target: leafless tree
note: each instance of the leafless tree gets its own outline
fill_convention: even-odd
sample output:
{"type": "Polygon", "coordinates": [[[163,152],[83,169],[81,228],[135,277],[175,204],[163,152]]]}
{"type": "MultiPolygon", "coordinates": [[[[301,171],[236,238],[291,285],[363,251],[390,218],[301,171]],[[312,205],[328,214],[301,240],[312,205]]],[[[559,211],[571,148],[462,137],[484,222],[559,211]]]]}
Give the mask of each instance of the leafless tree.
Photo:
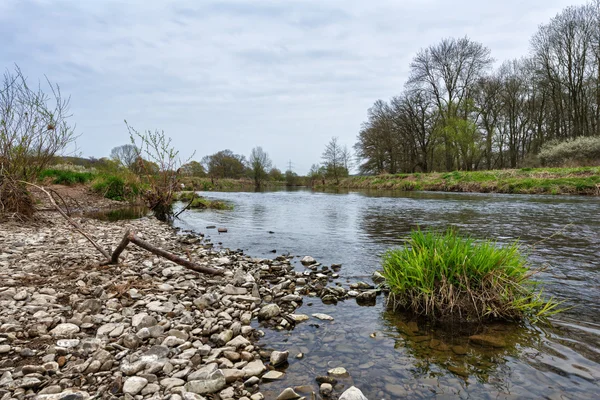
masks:
{"type": "Polygon", "coordinates": [[[255,184],[255,188],[260,188],[262,183],[268,176],[270,170],[272,166],[272,162],[270,158],[266,152],[260,146],[252,149],[249,159],[248,165],[251,171],[255,184]]]}
{"type": "Polygon", "coordinates": [[[337,137],[333,137],[327,145],[322,155],[323,162],[328,175],[334,179],[337,185],[339,183],[340,178],[348,175],[348,170],[344,164],[344,148],[339,143],[337,137]]]}
{"type": "Polygon", "coordinates": [[[63,98],[59,86],[51,83],[46,77],[48,91],[43,91],[41,83],[34,87],[29,85],[26,78],[17,65],[13,71],[5,71],[0,90],[0,166],[5,174],[20,180],[28,181],[36,178],[40,171],[53,161],[54,156],[63,151],[76,140],[77,136],[74,131],[74,127],[70,125],[69,98],[63,98]]]}
{"type": "Polygon", "coordinates": [[[140,151],[134,145],[130,144],[124,144],[126,145],[119,146],[112,149],[110,154],[110,158],[117,162],[121,165],[127,168],[131,167],[135,164],[137,160],[140,155],[140,151]]]}

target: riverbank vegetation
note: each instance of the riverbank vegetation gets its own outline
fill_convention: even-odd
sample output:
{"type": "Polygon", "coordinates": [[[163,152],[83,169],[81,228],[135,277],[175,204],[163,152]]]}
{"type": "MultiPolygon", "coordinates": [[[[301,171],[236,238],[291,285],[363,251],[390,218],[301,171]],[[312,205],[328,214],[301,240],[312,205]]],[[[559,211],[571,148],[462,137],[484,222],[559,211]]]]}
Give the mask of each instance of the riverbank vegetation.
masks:
{"type": "Polygon", "coordinates": [[[233,206],[229,203],[219,200],[211,200],[204,197],[198,195],[194,192],[188,191],[178,192],[174,197],[174,200],[190,204],[187,207],[194,209],[205,209],[228,210],[232,210],[233,206]]]}
{"type": "Polygon", "coordinates": [[[518,243],[502,247],[491,241],[477,242],[469,237],[463,237],[451,230],[444,232],[419,230],[412,231],[404,248],[389,250],[383,256],[383,274],[391,291],[389,298],[392,307],[407,309],[435,320],[464,320],[477,321],[498,319],[505,320],[521,320],[527,318],[540,318],[547,317],[557,312],[557,303],[551,300],[545,300],[530,279],[533,273],[529,268],[518,243]]]}
{"type": "Polygon", "coordinates": [[[427,191],[499,193],[524,194],[559,194],[600,195],[600,167],[578,167],[576,168],[541,168],[537,169],[527,168],[511,170],[471,171],[458,171],[438,173],[388,174],[373,176],[354,176],[342,179],[337,186],[332,181],[323,186],[319,180],[315,182],[315,187],[335,187],[355,189],[379,189],[413,191],[418,190],[427,191]]]}

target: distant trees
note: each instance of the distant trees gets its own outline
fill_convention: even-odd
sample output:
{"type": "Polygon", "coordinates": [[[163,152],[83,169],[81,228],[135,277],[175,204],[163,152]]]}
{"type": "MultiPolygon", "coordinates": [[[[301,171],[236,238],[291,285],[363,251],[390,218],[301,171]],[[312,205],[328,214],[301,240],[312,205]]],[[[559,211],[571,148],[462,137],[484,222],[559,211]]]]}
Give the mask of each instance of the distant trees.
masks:
{"type": "Polygon", "coordinates": [[[126,168],[131,168],[135,164],[137,159],[139,156],[139,151],[134,145],[130,144],[126,144],[124,145],[115,147],[111,150],[110,157],[113,160],[117,162],[121,165],[126,168]]]}
{"type": "Polygon", "coordinates": [[[207,171],[208,175],[212,178],[227,178],[238,179],[244,176],[246,168],[246,161],[243,155],[234,154],[232,151],[227,149],[218,152],[214,154],[203,157],[202,162],[207,171]]]}
{"type": "Polygon", "coordinates": [[[202,177],[206,176],[206,172],[203,166],[200,162],[196,161],[191,161],[187,163],[183,165],[182,164],[181,171],[182,175],[184,175],[194,177],[202,177]]]}
{"type": "Polygon", "coordinates": [[[272,181],[283,181],[285,178],[284,174],[278,168],[274,167],[269,171],[269,179],[272,181]]]}
{"type": "Polygon", "coordinates": [[[525,165],[535,165],[539,151],[549,141],[600,135],[600,0],[593,4],[568,7],[547,24],[541,26],[531,41],[532,53],[523,59],[507,61],[491,72],[492,60],[489,49],[467,38],[449,38],[418,52],[410,66],[410,75],[404,92],[388,101],[377,100],[369,110],[367,120],[361,127],[354,148],[359,159],[359,172],[369,174],[464,169],[514,168],[525,165]]]}
{"type": "Polygon", "coordinates": [[[337,137],[333,137],[326,146],[322,156],[323,163],[326,171],[327,176],[333,178],[338,185],[340,178],[348,176],[348,168],[351,161],[350,158],[350,153],[346,147],[339,144],[337,137]]]}
{"type": "Polygon", "coordinates": [[[264,180],[268,178],[268,172],[272,166],[272,162],[270,158],[266,152],[262,149],[263,148],[259,146],[252,149],[248,162],[248,166],[251,172],[256,188],[259,188],[264,180]]]}

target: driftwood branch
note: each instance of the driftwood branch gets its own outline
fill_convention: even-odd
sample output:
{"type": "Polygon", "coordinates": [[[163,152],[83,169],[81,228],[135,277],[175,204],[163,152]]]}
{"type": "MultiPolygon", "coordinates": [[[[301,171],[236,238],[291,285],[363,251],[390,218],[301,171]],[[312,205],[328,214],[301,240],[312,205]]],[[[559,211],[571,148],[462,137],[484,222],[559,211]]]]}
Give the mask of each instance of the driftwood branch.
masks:
{"type": "Polygon", "coordinates": [[[115,251],[115,253],[126,246],[130,242],[154,254],[165,258],[175,263],[197,272],[214,275],[222,275],[224,271],[198,265],[166,251],[156,247],[145,241],[139,238],[132,232],[129,232],[123,239],[115,251]]]}
{"type": "Polygon", "coordinates": [[[145,241],[135,236],[134,233],[128,230],[125,234],[122,240],[112,254],[110,254],[88,235],[78,223],[71,218],[58,206],[50,192],[40,186],[28,182],[20,181],[23,183],[35,187],[43,192],[47,195],[55,209],[82,235],[107,259],[104,265],[109,264],[118,264],[120,255],[130,242],[154,254],[165,258],[175,263],[197,272],[214,275],[222,275],[224,271],[198,265],[190,261],[184,259],[176,255],[156,247],[145,241]]]}
{"type": "Polygon", "coordinates": [[[176,218],[189,208],[193,202],[196,198],[196,193],[194,192],[190,200],[187,205],[174,216],[176,218]]]}
{"type": "Polygon", "coordinates": [[[80,225],[66,214],[58,205],[55,201],[51,193],[42,187],[25,181],[20,181],[23,183],[34,187],[40,190],[46,194],[50,200],[55,209],[82,235],[108,260],[112,259],[111,258],[110,254],[104,249],[93,239],[86,233],[80,225]]]}

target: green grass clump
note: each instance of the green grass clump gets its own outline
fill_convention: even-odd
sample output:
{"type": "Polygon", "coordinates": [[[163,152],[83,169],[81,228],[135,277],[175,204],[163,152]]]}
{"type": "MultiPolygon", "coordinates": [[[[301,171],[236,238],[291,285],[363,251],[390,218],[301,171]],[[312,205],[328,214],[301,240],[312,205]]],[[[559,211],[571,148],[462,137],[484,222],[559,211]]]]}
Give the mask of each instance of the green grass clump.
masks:
{"type": "Polygon", "coordinates": [[[229,210],[233,210],[233,206],[225,202],[218,200],[211,200],[201,197],[197,197],[191,202],[190,208],[203,209],[229,210]]]}
{"type": "Polygon", "coordinates": [[[139,196],[142,193],[143,187],[140,183],[126,176],[104,174],[97,177],[92,184],[92,190],[100,194],[104,197],[109,199],[121,201],[128,200],[133,200],[139,196]]]}
{"type": "Polygon", "coordinates": [[[174,201],[181,201],[187,203],[191,201],[190,208],[201,209],[233,210],[233,206],[230,204],[223,201],[217,200],[210,200],[203,197],[199,196],[194,192],[190,191],[184,191],[174,194],[174,201]]]}
{"type": "Polygon", "coordinates": [[[469,237],[462,237],[452,230],[444,232],[434,231],[423,231],[419,230],[412,231],[406,246],[401,249],[388,250],[383,257],[383,274],[390,288],[390,299],[393,306],[407,309],[436,320],[459,320],[478,321],[489,319],[515,320],[543,318],[558,312],[556,302],[544,300],[540,291],[536,291],[536,286],[530,279],[532,274],[517,242],[505,247],[499,247],[492,241],[477,242],[469,237]]]}
{"type": "Polygon", "coordinates": [[[81,172],[59,169],[47,169],[42,171],[39,175],[39,179],[44,180],[50,178],[53,184],[71,185],[78,184],[83,184],[88,182],[94,179],[94,174],[90,172],[81,172]]]}

